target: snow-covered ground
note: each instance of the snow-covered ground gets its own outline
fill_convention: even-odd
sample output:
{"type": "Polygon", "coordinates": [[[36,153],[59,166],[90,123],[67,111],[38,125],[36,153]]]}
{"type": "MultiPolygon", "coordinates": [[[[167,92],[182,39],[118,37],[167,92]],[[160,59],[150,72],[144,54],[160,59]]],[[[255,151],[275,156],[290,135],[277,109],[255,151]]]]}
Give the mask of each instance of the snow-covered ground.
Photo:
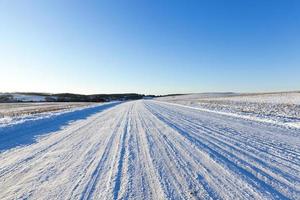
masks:
{"type": "Polygon", "coordinates": [[[67,112],[92,106],[96,106],[98,104],[94,103],[76,103],[72,102],[48,103],[45,102],[41,103],[0,103],[0,127],[14,124],[21,123],[28,120],[33,120],[48,117],[50,117],[54,115],[59,115],[60,113],[67,112]]]}
{"type": "Polygon", "coordinates": [[[14,94],[13,97],[15,100],[20,101],[26,102],[26,101],[30,102],[32,101],[37,102],[41,102],[46,101],[45,97],[44,96],[32,95],[15,94],[14,94]]]}
{"type": "MultiPolygon", "coordinates": [[[[27,102],[42,102],[46,101],[46,96],[40,95],[21,94],[19,93],[0,93],[0,98],[5,96],[12,101],[27,102]]],[[[53,98],[55,98],[54,96],[53,98]]]]}
{"type": "Polygon", "coordinates": [[[280,93],[247,94],[227,93],[213,93],[195,94],[172,96],[157,98],[157,100],[193,107],[207,111],[218,112],[218,113],[232,116],[241,117],[247,119],[259,121],[263,121],[286,126],[291,127],[300,127],[300,92],[282,92],[280,93]]]}
{"type": "Polygon", "coordinates": [[[123,103],[110,103],[76,111],[49,119],[0,128],[0,146],[3,150],[0,154],[0,199],[156,199],[289,199],[300,199],[300,134],[299,129],[280,126],[268,123],[253,121],[212,112],[208,112],[169,103],[151,100],[140,100],[123,103]]]}

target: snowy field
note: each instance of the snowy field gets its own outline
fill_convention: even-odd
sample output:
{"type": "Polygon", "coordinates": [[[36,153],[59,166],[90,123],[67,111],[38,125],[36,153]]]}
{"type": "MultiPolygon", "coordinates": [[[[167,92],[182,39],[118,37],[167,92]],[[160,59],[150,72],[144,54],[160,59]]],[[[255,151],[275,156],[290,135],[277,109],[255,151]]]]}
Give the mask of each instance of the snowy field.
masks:
{"type": "Polygon", "coordinates": [[[172,96],[157,98],[157,100],[167,102],[193,107],[195,108],[227,115],[240,117],[252,120],[268,122],[289,127],[300,127],[300,92],[283,92],[279,93],[248,94],[226,93],[211,93],[195,94],[172,96]]]}
{"type": "Polygon", "coordinates": [[[47,118],[39,118],[10,126],[0,127],[0,199],[100,199],[246,199],[300,199],[300,132],[298,128],[287,127],[265,122],[245,119],[241,117],[224,115],[217,112],[211,112],[181,105],[153,100],[139,100],[139,101],[107,103],[82,109],[66,112],[47,118]]]}
{"type": "Polygon", "coordinates": [[[46,100],[46,96],[40,95],[31,95],[27,94],[11,93],[0,93],[0,98],[3,97],[1,98],[5,97],[11,100],[23,102],[45,102],[46,100]]]}
{"type": "Polygon", "coordinates": [[[91,106],[96,105],[95,103],[80,103],[68,102],[52,103],[48,103],[45,102],[41,103],[0,103],[0,127],[3,126],[11,125],[16,123],[20,123],[27,120],[33,120],[31,119],[50,117],[50,116],[60,114],[61,112],[65,112],[77,109],[79,109],[91,106]]]}

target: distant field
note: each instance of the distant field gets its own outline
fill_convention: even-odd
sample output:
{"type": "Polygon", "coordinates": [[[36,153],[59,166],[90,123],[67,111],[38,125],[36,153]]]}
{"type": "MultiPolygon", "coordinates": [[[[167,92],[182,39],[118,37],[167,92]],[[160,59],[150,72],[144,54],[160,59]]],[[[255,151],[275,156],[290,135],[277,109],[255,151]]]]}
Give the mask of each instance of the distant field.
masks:
{"type": "Polygon", "coordinates": [[[211,98],[208,100],[225,101],[244,102],[263,103],[282,104],[291,104],[300,105],[300,92],[283,92],[281,93],[267,93],[241,94],[229,96],[225,96],[217,98],[211,98]]]}
{"type": "Polygon", "coordinates": [[[179,104],[193,107],[201,109],[205,109],[210,110],[216,112],[221,112],[225,113],[236,114],[249,117],[254,118],[264,119],[268,121],[282,122],[287,124],[292,125],[300,126],[300,92],[280,92],[276,93],[213,93],[191,94],[175,96],[156,98],[156,100],[179,104]]]}
{"type": "Polygon", "coordinates": [[[300,105],[300,92],[280,92],[276,93],[208,93],[190,94],[182,95],[170,96],[155,98],[159,100],[170,101],[177,101],[175,102],[182,101],[190,102],[197,101],[223,101],[246,102],[256,102],[265,103],[288,104],[296,104],[300,105]]]}
{"type": "Polygon", "coordinates": [[[13,117],[23,115],[35,114],[39,113],[50,112],[80,107],[87,106],[95,104],[96,103],[81,103],[62,102],[58,103],[1,103],[0,106],[0,117],[7,117],[5,116],[13,117]]]}

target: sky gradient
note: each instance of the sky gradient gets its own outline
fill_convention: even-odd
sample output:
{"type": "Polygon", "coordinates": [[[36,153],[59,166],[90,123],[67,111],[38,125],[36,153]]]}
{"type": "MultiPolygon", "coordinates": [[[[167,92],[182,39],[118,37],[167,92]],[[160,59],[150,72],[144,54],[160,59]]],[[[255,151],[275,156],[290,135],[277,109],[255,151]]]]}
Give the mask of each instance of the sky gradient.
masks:
{"type": "Polygon", "coordinates": [[[243,0],[163,1],[130,0],[126,1],[111,1],[31,0],[0,0],[0,92],[30,91],[41,92],[68,92],[89,94],[96,93],[119,93],[132,92],[153,94],[231,91],[236,92],[256,92],[294,90],[300,90],[300,0],[255,0],[247,1],[243,0]]]}

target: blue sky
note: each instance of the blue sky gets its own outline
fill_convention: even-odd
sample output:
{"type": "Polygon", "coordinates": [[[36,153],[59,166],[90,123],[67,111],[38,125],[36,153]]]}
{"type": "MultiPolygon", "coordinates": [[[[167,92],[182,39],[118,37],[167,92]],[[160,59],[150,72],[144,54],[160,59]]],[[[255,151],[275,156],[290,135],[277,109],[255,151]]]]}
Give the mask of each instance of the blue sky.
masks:
{"type": "Polygon", "coordinates": [[[151,94],[229,91],[250,92],[292,90],[300,90],[300,1],[284,0],[240,0],[150,1],[143,0],[113,1],[30,0],[0,0],[0,92],[25,91],[48,92],[100,93],[133,92],[151,94]]]}

